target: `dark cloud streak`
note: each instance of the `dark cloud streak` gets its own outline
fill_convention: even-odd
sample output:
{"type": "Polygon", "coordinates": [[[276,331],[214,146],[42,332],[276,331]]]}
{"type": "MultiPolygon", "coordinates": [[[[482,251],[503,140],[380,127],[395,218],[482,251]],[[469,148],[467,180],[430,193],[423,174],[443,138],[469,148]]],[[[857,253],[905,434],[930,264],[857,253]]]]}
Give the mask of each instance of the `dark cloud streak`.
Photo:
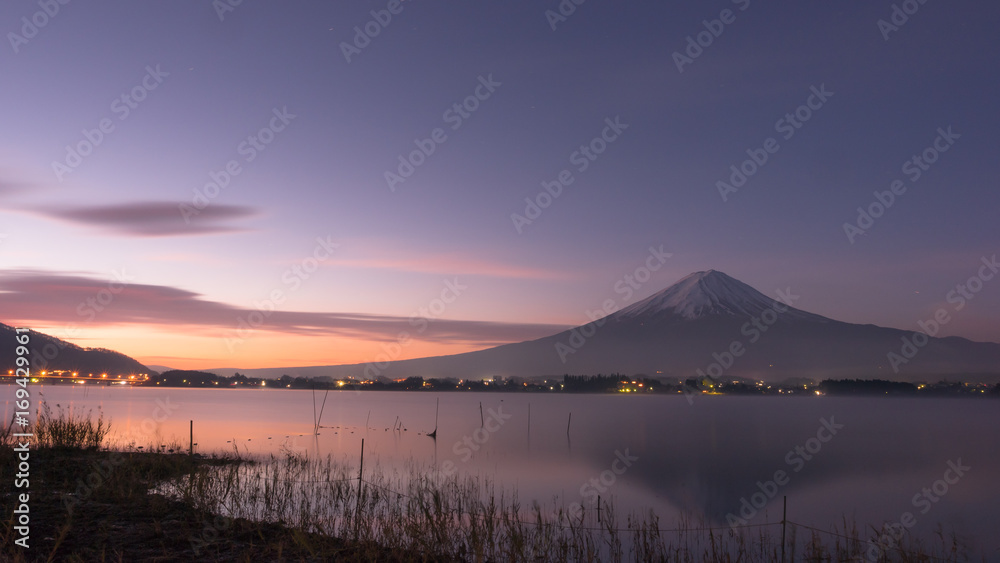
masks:
{"type": "Polygon", "coordinates": [[[100,229],[109,234],[145,237],[183,236],[237,232],[245,230],[225,223],[231,221],[254,217],[260,213],[255,207],[218,204],[209,205],[187,220],[183,217],[177,202],[151,201],[99,206],[52,206],[32,209],[33,212],[49,218],[100,229]]]}

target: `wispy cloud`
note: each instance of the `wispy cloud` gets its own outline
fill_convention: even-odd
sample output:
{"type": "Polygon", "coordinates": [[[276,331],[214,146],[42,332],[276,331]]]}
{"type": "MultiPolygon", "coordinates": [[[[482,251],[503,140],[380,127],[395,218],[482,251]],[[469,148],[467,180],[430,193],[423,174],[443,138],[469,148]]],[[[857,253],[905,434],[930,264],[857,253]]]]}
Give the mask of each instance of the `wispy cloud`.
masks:
{"type": "Polygon", "coordinates": [[[30,190],[39,188],[39,186],[31,182],[19,179],[15,173],[8,169],[4,168],[0,168],[0,199],[9,196],[13,196],[30,191],[30,190]]]}
{"type": "Polygon", "coordinates": [[[331,266],[364,269],[383,269],[417,273],[545,280],[567,279],[573,277],[571,273],[550,268],[519,264],[514,260],[505,258],[488,249],[477,252],[462,250],[432,250],[415,245],[410,241],[363,238],[351,240],[343,254],[328,261],[331,266]]]}
{"type": "Polygon", "coordinates": [[[495,262],[486,261],[458,255],[427,255],[418,257],[385,257],[330,260],[331,265],[358,268],[387,269],[421,273],[479,275],[495,277],[541,279],[556,279],[564,276],[556,272],[495,262]]]}
{"type": "Polygon", "coordinates": [[[25,185],[14,183],[6,182],[0,179],[0,197],[14,194],[23,191],[27,189],[25,185]]]}
{"type": "Polygon", "coordinates": [[[179,204],[175,202],[151,201],[98,206],[55,205],[27,210],[48,218],[96,228],[106,234],[147,237],[184,236],[238,232],[246,229],[233,226],[231,222],[252,217],[260,213],[256,208],[246,206],[215,204],[202,209],[196,217],[187,222],[179,211],[179,204]]]}
{"type": "MultiPolygon", "coordinates": [[[[201,333],[216,331],[220,337],[230,334],[240,318],[246,318],[251,311],[220,302],[203,299],[200,294],[168,286],[131,283],[115,294],[113,303],[102,308],[98,315],[89,315],[93,307],[81,306],[108,289],[110,282],[75,273],[58,273],[32,270],[0,271],[0,307],[7,322],[50,324],[87,324],[91,326],[105,326],[129,324],[152,326],[161,330],[197,328],[201,333]]],[[[396,340],[402,330],[414,335],[414,323],[410,317],[337,312],[274,311],[259,330],[315,336],[329,335],[385,341],[396,340]]],[[[436,319],[418,336],[423,341],[489,345],[527,340],[550,335],[565,329],[563,325],[534,324],[463,320],[436,319]]]]}

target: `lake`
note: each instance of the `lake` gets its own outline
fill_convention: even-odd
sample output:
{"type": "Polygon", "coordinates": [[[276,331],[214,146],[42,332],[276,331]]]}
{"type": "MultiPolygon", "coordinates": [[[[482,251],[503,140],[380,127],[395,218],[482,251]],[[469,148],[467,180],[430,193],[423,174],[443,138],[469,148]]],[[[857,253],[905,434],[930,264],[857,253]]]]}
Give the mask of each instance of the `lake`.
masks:
{"type": "MultiPolygon", "coordinates": [[[[521,500],[592,506],[597,495],[625,509],[654,509],[666,528],[682,515],[722,527],[739,517],[749,523],[780,522],[783,496],[787,496],[789,521],[830,531],[851,517],[864,527],[906,519],[915,537],[931,539],[938,524],[955,533],[978,555],[1000,560],[1000,435],[1000,402],[994,399],[716,396],[626,395],[382,392],[335,391],[315,393],[315,410],[323,409],[321,435],[313,437],[314,397],[312,391],[269,389],[240,390],[49,385],[32,387],[34,407],[42,397],[53,409],[66,408],[77,414],[100,411],[112,421],[112,439],[120,444],[188,446],[189,422],[193,419],[195,450],[202,453],[233,451],[252,454],[295,452],[357,461],[364,441],[365,468],[393,468],[412,462],[490,477],[501,487],[516,489],[521,500]],[[435,400],[440,400],[437,439],[426,436],[435,428],[435,400]]],[[[12,391],[4,402],[4,419],[9,420],[14,410],[12,391]]]]}

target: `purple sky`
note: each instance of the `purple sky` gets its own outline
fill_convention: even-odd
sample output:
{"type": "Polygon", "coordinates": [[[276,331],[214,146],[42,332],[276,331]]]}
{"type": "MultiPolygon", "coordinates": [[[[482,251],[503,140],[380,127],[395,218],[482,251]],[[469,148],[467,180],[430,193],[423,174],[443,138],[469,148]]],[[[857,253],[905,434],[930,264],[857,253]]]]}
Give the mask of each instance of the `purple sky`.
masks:
{"type": "Polygon", "coordinates": [[[641,6],[591,0],[558,22],[559,2],[263,2],[248,0],[221,15],[209,1],[67,3],[44,17],[45,2],[14,0],[1,5],[0,91],[0,303],[5,323],[29,326],[78,343],[114,347],[147,363],[181,367],[264,366],[369,361],[419,316],[435,318],[397,358],[449,353],[537,337],[589,320],[586,313],[611,297],[623,306],[657,292],[693,271],[716,268],[769,294],[788,286],[802,296],[797,307],[841,320],[913,329],[942,306],[953,312],[942,333],[1000,342],[1000,283],[988,279],[959,312],[946,296],[1000,250],[996,153],[1000,146],[999,5],[987,2],[929,0],[892,30],[893,1],[825,3],[738,1],[651,3],[641,6]],[[896,179],[901,193],[863,235],[844,232],[896,179]],[[672,255],[629,295],[614,288],[650,257],[650,246],[672,255]],[[718,188],[751,155],[768,159],[736,191],[718,188]],[[426,149],[406,179],[386,179],[419,144],[426,149]],[[566,184],[553,199],[542,190],[565,171],[566,184]],[[346,49],[365,26],[377,36],[346,49]],[[525,197],[548,206],[527,216],[525,197]],[[909,161],[927,151],[934,164],[909,161]],[[213,192],[213,176],[229,183],[213,192]],[[67,155],[68,145],[88,154],[67,155]]]}

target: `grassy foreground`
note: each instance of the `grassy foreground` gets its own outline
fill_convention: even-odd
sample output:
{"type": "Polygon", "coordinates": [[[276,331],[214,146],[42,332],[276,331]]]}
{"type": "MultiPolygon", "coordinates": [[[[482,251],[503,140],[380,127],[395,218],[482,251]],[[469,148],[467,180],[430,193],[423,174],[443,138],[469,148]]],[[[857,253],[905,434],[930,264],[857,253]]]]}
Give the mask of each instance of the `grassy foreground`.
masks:
{"type": "MultiPolygon", "coordinates": [[[[605,506],[599,523],[593,510],[571,517],[563,511],[519,504],[515,494],[497,490],[485,479],[439,475],[414,465],[403,472],[367,469],[359,493],[358,466],[326,459],[310,460],[290,454],[263,460],[244,459],[236,455],[204,457],[134,447],[106,448],[110,426],[103,418],[52,416],[46,409],[38,419],[31,451],[30,550],[17,546],[13,510],[17,461],[10,426],[0,432],[0,493],[4,500],[4,524],[0,529],[0,561],[248,561],[660,561],[721,561],[766,562],[780,560],[780,528],[750,528],[738,533],[704,528],[690,521],[664,527],[653,513],[617,517],[612,506],[605,506]]],[[[813,533],[798,538],[791,527],[786,561],[867,561],[868,540],[879,535],[875,529],[865,534],[846,522],[838,537],[813,533]]],[[[941,546],[932,552],[917,544],[879,551],[873,561],[960,561],[962,549],[954,541],[941,536],[941,546]]]]}

